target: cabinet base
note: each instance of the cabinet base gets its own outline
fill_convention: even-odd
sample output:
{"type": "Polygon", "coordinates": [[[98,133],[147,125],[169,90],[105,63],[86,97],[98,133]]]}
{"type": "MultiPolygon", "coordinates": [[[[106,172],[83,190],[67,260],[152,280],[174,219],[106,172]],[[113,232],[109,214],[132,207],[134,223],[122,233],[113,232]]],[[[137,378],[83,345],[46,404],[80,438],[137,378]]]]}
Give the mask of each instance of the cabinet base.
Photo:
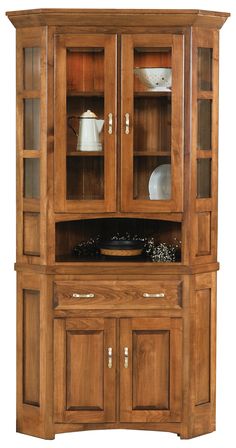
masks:
{"type": "Polygon", "coordinates": [[[93,424],[89,423],[85,424],[55,423],[51,431],[46,432],[35,430],[32,428],[19,428],[17,425],[16,432],[47,440],[53,440],[55,437],[55,435],[69,432],[73,432],[95,430],[119,429],[138,430],[156,431],[176,433],[182,440],[194,438],[203,435],[210,433],[215,431],[215,425],[213,425],[207,429],[202,427],[203,428],[198,428],[198,433],[196,430],[191,431],[182,424],[180,423],[119,423],[93,424]]]}

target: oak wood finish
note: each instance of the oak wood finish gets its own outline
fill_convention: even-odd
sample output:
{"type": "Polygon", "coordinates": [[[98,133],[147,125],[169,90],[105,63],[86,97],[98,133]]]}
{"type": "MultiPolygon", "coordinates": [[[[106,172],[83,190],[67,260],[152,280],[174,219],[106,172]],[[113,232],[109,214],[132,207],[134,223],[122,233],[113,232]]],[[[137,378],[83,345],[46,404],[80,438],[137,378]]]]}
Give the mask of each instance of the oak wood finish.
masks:
{"type": "Polygon", "coordinates": [[[182,284],[181,280],[174,280],[170,277],[166,277],[157,281],[139,280],[132,281],[122,280],[103,280],[94,282],[90,280],[89,285],[86,280],[68,281],[58,281],[54,283],[54,301],[56,309],[115,309],[129,309],[136,308],[143,309],[168,308],[180,308],[182,303],[182,284]],[[93,294],[95,297],[81,298],[73,297],[73,294],[93,294]],[[145,294],[158,294],[164,296],[156,297],[145,297],[145,294]]]}
{"type": "Polygon", "coordinates": [[[55,418],[56,422],[72,423],[83,422],[110,422],[115,421],[115,387],[116,355],[115,320],[111,319],[95,318],[91,319],[83,318],[70,318],[66,319],[55,319],[55,389],[54,393],[55,413],[55,418]],[[107,351],[110,346],[112,349],[112,367],[108,369],[108,362],[107,351]]]}
{"type": "Polygon", "coordinates": [[[54,26],[56,25],[71,26],[79,24],[86,27],[92,25],[96,27],[107,26],[120,26],[122,27],[129,26],[131,22],[133,26],[155,26],[159,27],[191,26],[205,26],[211,28],[221,28],[229,16],[229,13],[198,10],[180,10],[176,9],[168,10],[151,10],[139,9],[135,10],[125,9],[121,10],[115,9],[76,9],[35,9],[37,10],[16,11],[6,12],[15,27],[46,25],[54,26]]]}
{"type": "Polygon", "coordinates": [[[180,421],[181,417],[181,366],[182,362],[181,337],[181,319],[168,318],[156,319],[134,318],[121,320],[121,338],[120,347],[121,353],[120,360],[121,382],[120,400],[121,412],[120,417],[121,421],[138,422],[180,421]],[[128,367],[125,368],[124,354],[122,352],[126,346],[129,354],[128,361],[128,367]],[[154,388],[155,393],[151,393],[154,388]]]}
{"type": "MultiPolygon", "coordinates": [[[[183,56],[183,36],[167,35],[152,36],[132,35],[122,36],[122,92],[121,115],[122,119],[121,140],[121,207],[122,211],[175,211],[182,211],[182,185],[180,179],[182,179],[183,149],[182,116],[182,107],[183,67],[181,63],[183,56]],[[138,149],[133,147],[134,135],[134,112],[133,99],[134,81],[133,77],[134,57],[134,48],[151,48],[157,49],[160,48],[171,48],[172,52],[171,60],[171,64],[173,76],[172,85],[171,131],[171,199],[163,201],[152,201],[148,200],[148,192],[142,193],[135,197],[135,190],[133,191],[133,168],[134,162],[131,148],[138,149]],[[125,133],[124,118],[127,113],[130,115],[130,131],[128,135],[125,133]],[[142,196],[146,196],[145,200],[142,196]]],[[[147,184],[151,173],[156,165],[154,161],[154,165],[151,169],[148,164],[145,168],[143,176],[147,184]]],[[[152,108],[148,114],[152,120],[152,108]]],[[[142,184],[142,176],[137,182],[142,184]]],[[[144,111],[148,113],[146,106],[144,111]]],[[[155,128],[154,122],[151,127],[155,128]]],[[[165,151],[165,147],[160,149],[165,151]]],[[[159,145],[155,148],[158,149],[159,145]]]]}
{"type": "MultiPolygon", "coordinates": [[[[55,203],[54,207],[56,212],[74,212],[80,210],[91,212],[115,211],[116,191],[116,153],[115,149],[116,137],[115,127],[116,107],[116,36],[97,35],[56,35],[56,95],[55,99],[56,103],[55,114],[55,173],[60,174],[54,176],[55,203]],[[69,174],[66,174],[67,134],[66,128],[67,124],[67,111],[66,99],[67,87],[71,91],[72,82],[76,82],[70,80],[71,64],[71,56],[69,59],[69,80],[66,79],[67,65],[66,50],[74,48],[86,48],[93,49],[100,48],[104,49],[104,69],[106,74],[104,88],[104,116],[105,120],[104,147],[105,154],[104,161],[99,158],[97,162],[104,163],[104,186],[97,188],[100,193],[96,196],[96,188],[99,183],[99,178],[95,177],[94,189],[92,191],[92,201],[79,197],[74,200],[73,195],[68,197],[70,190],[66,184],[69,174]],[[114,124],[112,134],[108,134],[107,116],[112,112],[114,124]]],[[[101,176],[96,165],[90,173],[89,167],[91,162],[87,158],[87,172],[84,174],[89,178],[91,183],[96,172],[101,176]]],[[[98,68],[93,64],[88,73],[92,73],[98,68]]],[[[79,61],[76,60],[76,64],[73,65],[73,70],[77,70],[79,61]]],[[[93,89],[96,93],[97,84],[92,83],[93,89]]],[[[87,88],[85,83],[82,87],[85,92],[87,88]]],[[[78,159],[78,169],[82,161],[78,159]]],[[[76,89],[81,89],[77,82],[76,89]]],[[[75,160],[72,160],[72,164],[75,165],[75,160]]]]}
{"type": "Polygon", "coordinates": [[[64,432],[98,429],[126,428],[173,432],[185,439],[215,431],[216,296],[217,246],[217,191],[219,30],[230,14],[198,10],[123,10],[39,9],[37,10],[7,12],[8,17],[17,29],[17,255],[15,268],[18,276],[17,321],[17,431],[47,439],[64,432]],[[181,259],[175,263],[154,263],[149,260],[84,260],[73,257],[71,251],[77,243],[100,233],[109,238],[110,233],[127,231],[134,234],[147,233],[162,242],[172,243],[174,238],[181,240],[181,259]],[[101,139],[104,150],[100,152],[79,153],[75,150],[77,138],[67,126],[67,116],[78,115],[88,109],[92,110],[105,121],[101,139]],[[133,75],[133,67],[171,67],[173,71],[172,92],[151,92],[133,75]],[[172,199],[168,201],[150,201],[147,182],[152,171],[160,164],[172,162],[172,199]],[[31,186],[35,186],[33,166],[38,160],[40,168],[39,197],[24,197],[24,164],[30,163],[31,186]],[[211,169],[210,197],[197,197],[200,190],[205,192],[207,171],[197,179],[197,163],[206,164],[208,158],[211,169]],[[130,112],[130,134],[124,134],[124,115],[130,112]],[[108,112],[113,113],[113,133],[108,133],[108,112]],[[112,347],[112,368],[108,367],[108,347],[112,347]],[[124,367],[124,347],[128,348],[128,368],[124,367]],[[143,297],[145,293],[166,295],[162,297],[143,297]],[[94,297],[72,297],[92,293],[94,297]],[[34,108],[37,102],[40,113],[34,108]]]}

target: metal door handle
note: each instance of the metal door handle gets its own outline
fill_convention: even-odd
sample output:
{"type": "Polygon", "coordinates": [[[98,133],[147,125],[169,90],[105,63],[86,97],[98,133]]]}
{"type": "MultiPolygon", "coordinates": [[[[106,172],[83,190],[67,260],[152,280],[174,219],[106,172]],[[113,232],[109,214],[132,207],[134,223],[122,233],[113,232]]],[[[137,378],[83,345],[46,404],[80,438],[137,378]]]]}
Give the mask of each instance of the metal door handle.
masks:
{"type": "Polygon", "coordinates": [[[128,347],[124,347],[124,368],[128,368],[128,358],[129,356],[128,351],[128,347]]]}
{"type": "Polygon", "coordinates": [[[108,134],[110,134],[111,135],[113,131],[113,117],[112,113],[109,113],[108,116],[108,134]]]}
{"type": "Polygon", "coordinates": [[[95,294],[93,293],[73,293],[72,296],[72,298],[94,298],[95,296],[95,294]]]}
{"type": "Polygon", "coordinates": [[[143,297],[146,298],[163,298],[165,297],[165,293],[143,293],[143,297]]]}
{"type": "Polygon", "coordinates": [[[112,367],[112,347],[108,347],[107,351],[108,355],[108,368],[111,369],[112,367]]]}
{"type": "Polygon", "coordinates": [[[129,113],[126,113],[125,116],[125,134],[129,134],[130,130],[130,118],[129,113]]]}

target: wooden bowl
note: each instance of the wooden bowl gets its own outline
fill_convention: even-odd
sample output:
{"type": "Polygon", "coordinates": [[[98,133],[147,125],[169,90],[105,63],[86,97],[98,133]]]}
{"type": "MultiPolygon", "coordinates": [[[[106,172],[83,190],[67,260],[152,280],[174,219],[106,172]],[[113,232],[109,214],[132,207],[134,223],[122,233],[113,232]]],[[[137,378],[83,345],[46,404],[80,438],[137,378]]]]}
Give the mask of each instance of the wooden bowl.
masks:
{"type": "Polygon", "coordinates": [[[109,256],[128,257],[137,256],[141,254],[143,249],[143,243],[139,241],[116,240],[115,240],[110,240],[112,241],[105,241],[99,242],[99,246],[100,252],[103,255],[109,256]]]}

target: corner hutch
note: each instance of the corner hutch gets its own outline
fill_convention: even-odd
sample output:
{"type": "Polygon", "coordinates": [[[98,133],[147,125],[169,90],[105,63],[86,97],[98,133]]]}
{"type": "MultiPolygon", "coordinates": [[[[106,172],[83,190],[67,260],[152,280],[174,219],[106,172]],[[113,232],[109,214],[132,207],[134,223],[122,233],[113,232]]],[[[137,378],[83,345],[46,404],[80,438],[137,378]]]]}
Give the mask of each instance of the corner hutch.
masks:
{"type": "Polygon", "coordinates": [[[52,440],[58,433],[93,429],[124,428],[157,430],[174,432],[184,439],[215,431],[215,359],[217,243],[218,70],[219,30],[230,14],[197,10],[134,10],[39,9],[24,11],[7,12],[7,16],[16,28],[17,46],[17,247],[16,265],[17,277],[17,432],[52,440]],[[99,253],[76,253],[72,250],[98,238],[109,239],[113,235],[141,235],[167,247],[178,241],[178,255],[171,261],[156,260],[145,254],[131,258],[106,256],[99,253]],[[91,111],[105,123],[99,135],[100,150],[77,150],[77,137],[68,124],[87,111],[91,111]],[[135,74],[136,68],[171,68],[172,76],[171,88],[151,88],[135,74]],[[170,168],[169,196],[150,196],[151,175],[155,170],[153,189],[163,187],[159,168],[166,165],[170,168]]]}

